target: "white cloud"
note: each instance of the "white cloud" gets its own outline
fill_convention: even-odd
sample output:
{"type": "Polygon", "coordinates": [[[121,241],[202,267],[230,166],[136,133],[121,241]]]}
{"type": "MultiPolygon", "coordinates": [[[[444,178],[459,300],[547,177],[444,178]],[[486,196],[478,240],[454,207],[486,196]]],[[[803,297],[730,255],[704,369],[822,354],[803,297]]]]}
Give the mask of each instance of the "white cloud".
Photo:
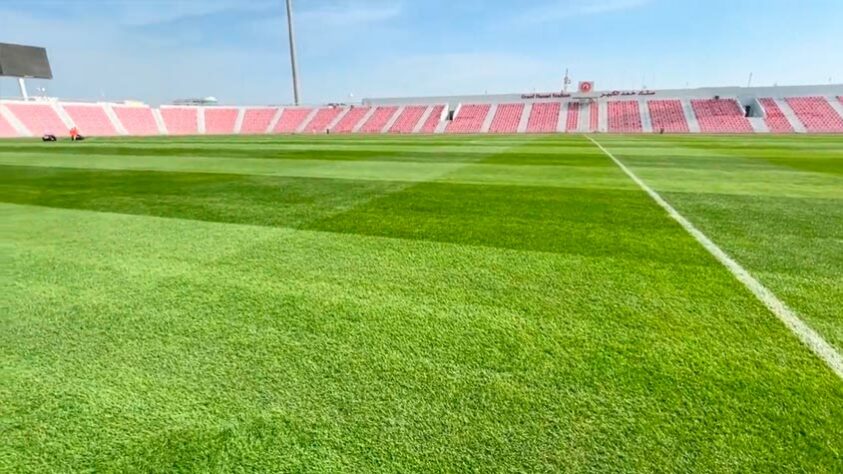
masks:
{"type": "MultiPolygon", "coordinates": [[[[359,56],[362,48],[370,48],[371,55],[382,54],[396,34],[395,22],[404,12],[404,3],[394,1],[358,2],[342,1],[319,5],[301,3],[309,8],[299,7],[295,14],[298,50],[302,60],[302,67],[306,69],[309,64],[318,63],[327,58],[346,60],[359,56]],[[377,44],[375,48],[371,50],[371,44],[377,44]]],[[[267,44],[278,45],[286,51],[287,40],[286,17],[283,15],[250,20],[248,24],[248,32],[267,44]]]]}
{"type": "MultiPolygon", "coordinates": [[[[531,0],[526,18],[534,23],[506,24],[506,29],[536,27],[537,38],[511,31],[488,31],[482,27],[493,22],[481,13],[500,19],[501,11],[484,11],[480,0],[452,0],[451,9],[461,9],[439,25],[435,18],[425,17],[411,23],[401,16],[423,10],[407,0],[297,0],[300,63],[305,100],[311,103],[344,100],[353,92],[357,98],[369,96],[413,96],[558,90],[567,65],[575,79],[595,79],[600,88],[621,89],[640,87],[643,81],[652,88],[741,83],[752,70],[758,83],[812,83],[843,79],[837,31],[831,26],[802,33],[801,38],[771,38],[760,33],[751,41],[744,32],[734,34],[735,40],[709,44],[702,55],[694,48],[700,37],[685,34],[656,48],[638,48],[634,34],[622,44],[602,41],[601,48],[562,48],[568,28],[557,28],[553,22],[580,16],[583,30],[604,33],[601,15],[624,15],[648,4],[648,0],[531,0]],[[554,38],[554,47],[547,47],[545,38],[554,38]],[[433,41],[416,40],[435,33],[433,41]],[[447,29],[456,24],[466,24],[464,29],[447,29]],[[465,12],[477,12],[478,17],[465,17],[465,12]]],[[[47,46],[57,79],[44,83],[51,93],[65,98],[135,98],[159,104],[179,97],[214,95],[227,102],[248,104],[275,103],[290,101],[289,61],[287,55],[283,0],[184,0],[182,6],[168,11],[162,4],[178,5],[178,0],[106,0],[96,12],[20,7],[29,3],[65,5],[72,0],[0,0],[0,33],[3,41],[47,46]],[[186,18],[225,12],[229,8],[240,8],[230,21],[177,21],[186,18]],[[135,22],[163,22],[162,27],[126,27],[132,16],[135,22]],[[269,13],[249,11],[270,1],[269,13]],[[122,13],[117,10],[126,3],[144,3],[122,13]]],[[[0,95],[17,95],[17,85],[11,80],[0,80],[0,95]]],[[[446,0],[431,0],[430,12],[441,13],[446,0]]]]}
{"type": "Polygon", "coordinates": [[[278,3],[267,0],[144,0],[140,1],[122,1],[114,3],[119,7],[118,22],[130,26],[145,26],[178,21],[187,18],[198,17],[226,12],[240,12],[261,11],[269,8],[278,3]]]}
{"type": "Polygon", "coordinates": [[[386,2],[374,5],[362,5],[350,2],[343,2],[316,8],[301,10],[297,15],[297,22],[310,25],[314,27],[331,27],[357,25],[383,22],[400,16],[403,8],[401,3],[393,2],[386,2]]]}
{"type": "MultiPolygon", "coordinates": [[[[282,102],[287,99],[287,76],[279,59],[281,55],[246,47],[226,47],[206,48],[180,47],[150,42],[148,38],[126,34],[125,28],[115,22],[103,22],[96,18],[71,19],[47,19],[20,13],[6,13],[0,17],[0,29],[9,41],[47,46],[53,69],[55,80],[40,84],[46,86],[50,94],[69,99],[98,99],[103,97],[114,100],[133,98],[158,103],[189,96],[215,95],[229,102],[253,103],[282,102]]],[[[16,95],[16,89],[12,83],[0,84],[0,95],[16,95]]]]}
{"type": "Polygon", "coordinates": [[[576,17],[589,16],[613,13],[640,8],[652,3],[652,0],[563,0],[532,7],[516,17],[516,23],[527,24],[557,22],[576,17]]]}
{"type": "Polygon", "coordinates": [[[561,87],[563,70],[551,60],[537,59],[525,56],[491,52],[465,53],[403,56],[390,58],[381,63],[359,68],[340,85],[333,81],[326,81],[318,86],[332,92],[334,96],[341,98],[352,92],[358,97],[414,96],[522,92],[532,90],[553,90],[561,87]]]}
{"type": "Polygon", "coordinates": [[[72,20],[98,19],[105,24],[118,24],[126,26],[145,26],[178,21],[187,18],[199,17],[224,12],[253,12],[276,8],[281,13],[283,5],[279,0],[79,0],[3,0],[0,4],[0,10],[5,14],[39,13],[39,17],[46,20],[53,18],[72,20]],[[59,18],[58,12],[63,13],[59,18]]]}

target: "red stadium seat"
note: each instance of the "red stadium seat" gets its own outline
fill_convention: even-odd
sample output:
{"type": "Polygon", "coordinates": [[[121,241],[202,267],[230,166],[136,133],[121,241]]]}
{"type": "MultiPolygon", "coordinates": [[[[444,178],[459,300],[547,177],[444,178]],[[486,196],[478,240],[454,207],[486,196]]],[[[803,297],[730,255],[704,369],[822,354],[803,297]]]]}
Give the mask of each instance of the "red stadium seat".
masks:
{"type": "Polygon", "coordinates": [[[242,134],[266,134],[270,126],[272,121],[279,109],[277,108],[250,108],[245,110],[243,121],[240,132],[242,134]]]}
{"type": "Polygon", "coordinates": [[[459,112],[451,123],[449,123],[446,129],[446,133],[453,134],[465,134],[480,133],[484,123],[491,109],[491,105],[487,104],[470,104],[462,106],[459,112]]]}
{"type": "Polygon", "coordinates": [[[568,108],[567,117],[566,132],[577,132],[579,129],[579,120],[580,102],[570,102],[568,108]]]}
{"type": "MultiPolygon", "coordinates": [[[[446,105],[390,105],[348,108],[332,105],[319,108],[295,107],[282,109],[273,107],[239,108],[235,107],[208,107],[204,109],[204,133],[209,135],[224,134],[265,134],[270,127],[273,133],[324,133],[330,126],[333,133],[390,133],[394,134],[435,133],[438,129],[451,134],[481,133],[487,125],[490,133],[517,133],[524,122],[525,133],[555,133],[565,104],[558,102],[539,102],[531,104],[516,102],[494,106],[487,104],[464,104],[451,122],[441,121],[446,105]],[[235,131],[241,109],[243,114],[240,130],[235,131]],[[529,117],[523,114],[529,107],[529,117]]],[[[66,135],[73,123],[83,135],[116,136],[125,131],[130,135],[156,135],[160,133],[155,110],[143,105],[29,102],[19,101],[3,101],[6,117],[0,116],[0,138],[43,134],[66,135]]],[[[690,107],[680,99],[647,100],[646,104],[653,132],[690,133],[688,110],[697,119],[701,133],[754,133],[756,129],[736,98],[689,99],[690,107]]],[[[776,98],[757,98],[765,113],[763,119],[770,133],[792,133],[804,130],[811,133],[843,133],[843,113],[839,112],[843,96],[782,98],[789,107],[782,107],[776,98]]],[[[600,126],[610,133],[642,133],[645,118],[641,112],[641,97],[619,97],[649,95],[641,93],[620,93],[616,100],[607,99],[605,110],[598,102],[567,102],[565,132],[597,131],[600,126]],[[589,107],[588,124],[582,123],[581,113],[582,107],[589,107]],[[607,114],[603,122],[600,112],[607,114]]],[[[198,134],[202,108],[183,106],[164,106],[159,111],[168,135],[198,134]]]]}
{"type": "Polygon", "coordinates": [[[8,123],[6,119],[0,114],[0,138],[7,138],[18,137],[19,135],[12,125],[8,123]]]}
{"type": "Polygon", "coordinates": [[[159,130],[150,108],[146,106],[135,107],[133,106],[114,106],[113,109],[124,128],[129,135],[140,136],[159,135],[159,130]]]}
{"type": "Polygon", "coordinates": [[[691,100],[692,107],[699,123],[701,133],[753,133],[754,131],[748,119],[745,117],[744,112],[738,102],[734,99],[699,99],[695,100],[691,100]]]}
{"type": "Polygon", "coordinates": [[[441,122],[441,117],[444,111],[445,107],[444,105],[433,106],[433,109],[420,130],[420,133],[434,133],[441,122]]]}
{"type": "Polygon", "coordinates": [[[774,99],[770,98],[763,98],[759,100],[765,111],[765,122],[771,133],[793,133],[794,129],[774,99]]]}
{"type": "Polygon", "coordinates": [[[408,134],[413,132],[427,109],[427,106],[406,106],[395,122],[389,130],[389,133],[400,134],[408,134]]]}
{"type": "Polygon", "coordinates": [[[107,136],[116,136],[118,133],[102,106],[97,104],[70,104],[62,106],[70,117],[82,135],[107,136]]]}
{"type": "Polygon", "coordinates": [[[309,108],[285,108],[283,111],[281,116],[273,131],[275,133],[294,133],[301,127],[303,123],[311,113],[313,109],[309,108]]]}
{"type": "Polygon", "coordinates": [[[194,107],[168,107],[160,109],[161,115],[164,121],[165,126],[169,135],[193,135],[198,134],[198,109],[194,107]]]}
{"type": "Polygon", "coordinates": [[[375,134],[381,133],[389,121],[397,112],[399,107],[395,106],[387,106],[383,107],[377,107],[375,111],[362,127],[359,131],[359,133],[375,134]]]}
{"type": "Polygon", "coordinates": [[[607,113],[608,131],[615,133],[641,133],[643,129],[641,114],[638,101],[610,101],[607,105],[607,113]]]}
{"type": "Polygon", "coordinates": [[[332,130],[333,133],[347,134],[353,132],[363,119],[370,111],[371,107],[355,107],[348,111],[344,117],[336,124],[332,130]]]}
{"type": "Polygon", "coordinates": [[[310,133],[312,134],[325,133],[332,122],[342,113],[343,109],[335,107],[325,107],[318,110],[311,120],[305,126],[302,133],[310,133]]]}
{"type": "Polygon", "coordinates": [[[221,135],[234,134],[237,118],[239,114],[239,110],[235,108],[218,108],[214,107],[205,109],[205,133],[212,135],[221,135]]]}
{"type": "Polygon", "coordinates": [[[496,112],[488,133],[516,133],[524,111],[525,103],[519,103],[517,104],[503,104],[499,105],[496,112]]]}
{"type": "Polygon", "coordinates": [[[26,128],[32,135],[39,136],[45,134],[64,135],[69,131],[69,127],[64,123],[50,104],[22,103],[4,103],[7,108],[26,128]]]}
{"type": "Polygon", "coordinates": [[[843,132],[843,119],[834,109],[825,97],[801,97],[797,98],[790,98],[786,100],[799,120],[804,124],[805,128],[808,133],[838,133],[843,132]]]}
{"type": "Polygon", "coordinates": [[[681,101],[676,99],[669,99],[665,100],[652,100],[647,102],[649,112],[650,112],[652,127],[654,132],[658,132],[663,131],[667,133],[689,133],[689,126],[681,101]]]}
{"type": "Polygon", "coordinates": [[[559,122],[559,118],[561,111],[561,103],[557,102],[547,103],[534,103],[531,112],[527,127],[527,133],[551,133],[556,132],[559,122]]]}

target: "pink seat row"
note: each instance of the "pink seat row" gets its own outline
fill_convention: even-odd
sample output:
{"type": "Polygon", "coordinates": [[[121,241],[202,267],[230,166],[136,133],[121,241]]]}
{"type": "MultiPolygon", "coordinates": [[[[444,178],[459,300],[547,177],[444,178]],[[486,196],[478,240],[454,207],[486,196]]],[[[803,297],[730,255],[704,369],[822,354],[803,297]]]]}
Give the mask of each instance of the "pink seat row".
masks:
{"type": "Polygon", "coordinates": [[[461,107],[452,120],[447,126],[445,132],[451,134],[469,134],[480,133],[484,123],[491,109],[491,104],[468,104],[461,107]]]}
{"type": "Polygon", "coordinates": [[[516,133],[524,112],[525,107],[525,103],[516,103],[514,104],[503,104],[499,105],[489,128],[489,133],[516,133]]]}
{"type": "Polygon", "coordinates": [[[658,133],[663,131],[666,133],[689,133],[689,126],[681,101],[675,100],[652,100],[647,103],[651,119],[652,127],[653,131],[658,133]]]}
{"type": "Polygon", "coordinates": [[[790,133],[794,132],[793,127],[787,119],[785,115],[774,99],[770,98],[763,98],[758,100],[764,109],[765,115],[764,117],[766,125],[771,133],[790,133]]]}
{"type": "Polygon", "coordinates": [[[643,129],[640,106],[638,101],[612,101],[607,103],[607,109],[608,115],[607,119],[609,132],[622,133],[641,133],[643,129]]]}
{"type": "MultiPolygon", "coordinates": [[[[604,121],[610,133],[642,133],[644,123],[642,111],[648,112],[653,132],[688,133],[690,129],[686,109],[680,99],[608,100],[604,109],[596,102],[552,101],[532,103],[529,108],[525,102],[497,104],[463,104],[451,121],[445,120],[445,105],[393,105],[350,107],[343,106],[309,107],[210,107],[164,106],[157,110],[144,105],[60,103],[4,101],[0,105],[0,138],[46,134],[64,135],[74,126],[84,135],[111,136],[126,134],[136,136],[167,134],[172,135],[286,134],[291,133],[383,133],[402,134],[443,132],[453,134],[482,133],[487,126],[489,133],[517,133],[522,126],[527,133],[555,133],[563,120],[566,132],[598,131],[601,111],[607,114],[604,121]]],[[[764,121],[771,133],[794,133],[794,125],[801,124],[808,133],[843,133],[843,117],[837,104],[843,105],[843,97],[818,97],[758,98],[764,112],[764,121]]],[[[734,98],[690,99],[690,110],[703,133],[753,133],[754,129],[744,114],[741,104],[734,98]]]]}
{"type": "Polygon", "coordinates": [[[798,98],[790,98],[786,100],[796,116],[804,125],[807,132],[812,133],[838,133],[843,132],[843,119],[831,105],[827,99],[823,97],[800,97],[798,98]]]}
{"type": "Polygon", "coordinates": [[[754,131],[749,121],[745,116],[743,111],[737,101],[733,99],[698,99],[690,101],[700,126],[701,133],[751,133],[754,131]]]}

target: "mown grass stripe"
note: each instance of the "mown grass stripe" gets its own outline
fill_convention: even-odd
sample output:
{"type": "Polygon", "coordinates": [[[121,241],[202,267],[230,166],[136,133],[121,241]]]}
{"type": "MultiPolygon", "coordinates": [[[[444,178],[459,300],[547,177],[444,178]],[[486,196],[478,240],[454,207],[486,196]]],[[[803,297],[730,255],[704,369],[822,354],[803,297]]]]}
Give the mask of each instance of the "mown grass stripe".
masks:
{"type": "Polygon", "coordinates": [[[771,291],[767,288],[702,232],[633,172],[627,166],[592,137],[586,136],[590,141],[602,151],[627,175],[709,252],[722,264],[775,315],[806,345],[834,371],[839,378],[843,380],[843,356],[819,334],[815,331],[771,291]]]}

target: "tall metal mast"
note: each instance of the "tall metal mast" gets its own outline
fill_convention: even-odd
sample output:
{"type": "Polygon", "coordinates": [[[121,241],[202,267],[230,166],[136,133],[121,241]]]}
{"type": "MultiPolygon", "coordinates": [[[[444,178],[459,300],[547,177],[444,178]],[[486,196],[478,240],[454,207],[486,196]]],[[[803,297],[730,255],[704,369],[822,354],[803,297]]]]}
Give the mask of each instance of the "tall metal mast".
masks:
{"type": "Polygon", "coordinates": [[[287,17],[289,37],[290,54],[291,60],[292,74],[294,101],[295,105],[300,105],[300,93],[297,62],[293,21],[292,0],[286,0],[287,17]]]}
{"type": "Polygon", "coordinates": [[[568,87],[572,82],[569,76],[569,72],[568,68],[566,68],[565,73],[565,75],[563,79],[563,88],[562,92],[567,94],[568,90],[568,87]]]}

